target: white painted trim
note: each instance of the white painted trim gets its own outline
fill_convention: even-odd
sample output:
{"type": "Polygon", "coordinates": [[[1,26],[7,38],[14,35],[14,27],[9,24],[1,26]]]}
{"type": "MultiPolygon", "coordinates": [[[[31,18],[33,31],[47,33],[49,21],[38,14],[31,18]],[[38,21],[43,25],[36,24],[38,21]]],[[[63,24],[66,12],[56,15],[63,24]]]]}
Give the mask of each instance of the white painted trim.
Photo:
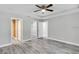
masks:
{"type": "MultiPolygon", "coordinates": [[[[12,43],[10,43],[1,45],[0,48],[8,46],[14,44],[14,43],[10,42],[12,43]]],[[[26,40],[20,41],[23,42],[28,41],[33,39],[28,39],[26,40]]],[[[16,44],[17,44],[16,42],[15,45],[16,44]]]]}
{"type": "Polygon", "coordinates": [[[62,16],[71,14],[79,12],[79,8],[73,8],[75,9],[70,9],[70,10],[59,13],[58,13],[54,15],[55,14],[48,15],[48,18],[46,15],[47,18],[45,19],[53,19],[51,18],[62,16]]]}
{"type": "Polygon", "coordinates": [[[21,41],[23,42],[28,41],[33,39],[30,38],[26,40],[21,41]]]}
{"type": "Polygon", "coordinates": [[[3,47],[7,46],[12,45],[12,43],[8,43],[8,44],[1,45],[0,48],[3,47]]]}
{"type": "Polygon", "coordinates": [[[67,15],[79,12],[79,8],[74,8],[61,12],[53,13],[49,15],[43,16],[36,16],[35,14],[35,18],[33,14],[29,16],[30,18],[43,21],[45,20],[49,20],[55,17],[67,15]]]}
{"type": "MultiPolygon", "coordinates": [[[[49,37],[44,39],[48,39],[53,40],[61,42],[72,45],[77,46],[79,47],[79,44],[71,42],[65,41],[55,38],[54,38],[49,37]]],[[[0,48],[3,47],[8,46],[13,44],[14,43],[9,43],[7,44],[1,45],[0,48]]],[[[21,41],[23,42],[28,41],[33,39],[31,38],[30,38],[26,40],[21,41]]],[[[37,39],[37,38],[36,37],[36,39],[37,39]]]]}
{"type": "Polygon", "coordinates": [[[48,37],[48,39],[57,41],[61,42],[72,45],[77,46],[79,47],[79,44],[67,41],[65,41],[55,38],[48,37]]]}
{"type": "MultiPolygon", "coordinates": [[[[23,19],[22,18],[18,18],[18,17],[11,17],[11,32],[12,32],[12,21],[13,19],[19,20],[19,23],[18,23],[19,25],[17,25],[18,26],[18,28],[20,28],[20,26],[19,25],[21,25],[22,28],[19,30],[19,29],[17,29],[17,31],[21,31],[21,33],[20,32],[19,33],[17,32],[17,34],[20,34],[18,35],[18,38],[20,41],[23,40],[23,19]],[[20,23],[21,23],[21,24],[20,23]]],[[[12,37],[12,33],[11,33],[11,41],[14,42],[12,37]]]]}

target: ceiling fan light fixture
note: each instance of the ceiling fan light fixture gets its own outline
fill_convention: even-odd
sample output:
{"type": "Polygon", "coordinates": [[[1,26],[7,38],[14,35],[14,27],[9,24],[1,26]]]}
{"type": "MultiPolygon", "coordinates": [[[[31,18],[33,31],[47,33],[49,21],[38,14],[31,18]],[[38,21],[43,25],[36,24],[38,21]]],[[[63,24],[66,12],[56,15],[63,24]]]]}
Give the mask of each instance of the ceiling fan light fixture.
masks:
{"type": "Polygon", "coordinates": [[[52,4],[48,4],[47,6],[45,5],[40,5],[42,6],[36,5],[35,6],[41,9],[33,11],[36,12],[41,11],[43,15],[46,11],[48,11],[53,12],[54,10],[48,8],[53,6],[53,4],[52,4]]]}
{"type": "Polygon", "coordinates": [[[40,11],[44,12],[47,10],[43,9],[40,11]]]}

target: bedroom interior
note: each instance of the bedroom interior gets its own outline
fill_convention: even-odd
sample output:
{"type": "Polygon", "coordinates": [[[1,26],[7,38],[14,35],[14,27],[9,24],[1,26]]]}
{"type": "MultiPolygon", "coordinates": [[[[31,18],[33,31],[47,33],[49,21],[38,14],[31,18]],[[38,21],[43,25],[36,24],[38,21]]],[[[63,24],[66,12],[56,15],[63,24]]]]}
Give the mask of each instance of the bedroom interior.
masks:
{"type": "Polygon", "coordinates": [[[79,17],[79,4],[1,4],[0,7],[1,8],[0,11],[0,25],[1,23],[0,27],[1,29],[0,33],[1,35],[0,44],[0,54],[79,54],[79,19],[78,21],[79,17]]]}

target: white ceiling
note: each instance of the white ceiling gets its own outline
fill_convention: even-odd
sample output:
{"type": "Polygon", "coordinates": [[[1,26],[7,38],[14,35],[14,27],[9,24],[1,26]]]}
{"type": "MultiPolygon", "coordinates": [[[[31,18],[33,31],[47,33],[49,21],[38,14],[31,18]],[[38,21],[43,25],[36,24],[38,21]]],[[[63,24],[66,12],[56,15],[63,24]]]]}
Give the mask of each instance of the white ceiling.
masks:
{"type": "Polygon", "coordinates": [[[45,15],[58,13],[64,11],[75,8],[79,7],[78,6],[77,4],[54,4],[54,6],[49,8],[54,10],[54,12],[47,12],[43,14],[39,11],[40,12],[32,12],[39,9],[40,8],[38,8],[33,4],[1,4],[0,7],[0,11],[12,13],[21,14],[28,15],[32,14],[40,16],[45,16],[45,15]]]}

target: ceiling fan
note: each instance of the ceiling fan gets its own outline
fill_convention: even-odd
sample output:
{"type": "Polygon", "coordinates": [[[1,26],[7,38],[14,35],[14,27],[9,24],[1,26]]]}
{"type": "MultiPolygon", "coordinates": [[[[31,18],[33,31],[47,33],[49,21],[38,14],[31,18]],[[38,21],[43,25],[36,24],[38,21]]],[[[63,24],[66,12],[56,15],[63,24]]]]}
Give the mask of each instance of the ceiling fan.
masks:
{"type": "Polygon", "coordinates": [[[53,4],[50,4],[48,5],[45,4],[40,6],[38,5],[34,5],[37,7],[41,9],[33,11],[36,12],[41,11],[43,14],[46,10],[47,11],[53,12],[55,10],[49,9],[48,8],[53,6],[53,4]]]}

